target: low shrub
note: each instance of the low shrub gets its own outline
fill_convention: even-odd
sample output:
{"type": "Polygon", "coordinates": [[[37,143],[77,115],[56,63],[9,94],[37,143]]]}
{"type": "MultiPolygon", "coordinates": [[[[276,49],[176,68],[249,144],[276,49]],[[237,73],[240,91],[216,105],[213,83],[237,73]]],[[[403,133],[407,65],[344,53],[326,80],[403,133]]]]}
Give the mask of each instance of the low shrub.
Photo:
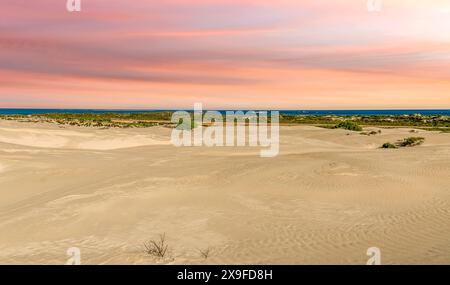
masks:
{"type": "Polygon", "coordinates": [[[390,149],[402,147],[411,147],[419,145],[423,143],[425,139],[426,138],[420,137],[409,137],[399,141],[395,144],[390,143],[390,142],[385,143],[380,147],[386,149],[390,149]]]}
{"type": "Polygon", "coordinates": [[[335,126],[334,128],[339,128],[354,131],[361,131],[363,130],[362,127],[355,123],[350,121],[343,121],[335,126]]]}
{"type": "Polygon", "coordinates": [[[391,143],[387,142],[388,143],[384,143],[381,147],[381,148],[390,149],[396,149],[397,147],[397,146],[391,143]]]}
{"type": "Polygon", "coordinates": [[[407,137],[409,138],[405,138],[403,141],[399,141],[398,144],[401,147],[410,147],[419,145],[423,143],[425,139],[426,138],[420,137],[407,137]]]}

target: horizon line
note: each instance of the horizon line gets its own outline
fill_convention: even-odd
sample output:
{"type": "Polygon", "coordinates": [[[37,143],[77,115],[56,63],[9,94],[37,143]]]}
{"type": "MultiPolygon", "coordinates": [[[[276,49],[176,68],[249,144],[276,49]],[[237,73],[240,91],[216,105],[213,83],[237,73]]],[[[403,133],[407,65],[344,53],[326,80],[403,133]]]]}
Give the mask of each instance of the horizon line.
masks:
{"type": "MultiPolygon", "coordinates": [[[[251,108],[253,109],[245,108],[230,109],[225,108],[209,109],[201,109],[207,111],[212,111],[216,110],[220,111],[237,110],[261,110],[284,111],[384,111],[382,110],[391,111],[416,110],[450,110],[450,106],[449,108],[386,108],[374,109],[360,108],[354,109],[273,109],[269,108],[265,109],[263,108],[251,108]]],[[[0,107],[0,110],[82,110],[105,111],[166,111],[189,110],[195,110],[188,108],[178,108],[174,109],[160,108],[162,109],[154,108],[123,108],[125,109],[117,108],[42,108],[20,107],[9,108],[5,107],[0,107]]]]}

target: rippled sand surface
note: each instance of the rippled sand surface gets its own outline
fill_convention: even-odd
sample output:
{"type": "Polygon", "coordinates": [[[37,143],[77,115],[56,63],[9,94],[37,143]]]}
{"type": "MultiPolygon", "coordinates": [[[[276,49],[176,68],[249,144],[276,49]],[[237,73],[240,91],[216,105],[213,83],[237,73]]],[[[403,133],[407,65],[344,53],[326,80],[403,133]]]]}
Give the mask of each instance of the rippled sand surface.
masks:
{"type": "Polygon", "coordinates": [[[237,263],[270,264],[366,264],[367,248],[380,247],[383,264],[450,264],[450,134],[422,131],[412,134],[409,129],[383,129],[381,134],[369,136],[343,130],[333,130],[304,126],[281,127],[280,155],[273,158],[260,158],[258,148],[242,147],[238,148],[174,147],[169,143],[171,129],[160,127],[141,129],[98,129],[0,121],[0,264],[64,264],[68,258],[65,251],[70,247],[80,247],[82,264],[233,264],[237,263]],[[143,250],[143,242],[165,234],[170,250],[164,259],[148,256],[143,250]],[[417,147],[387,150],[377,148],[385,142],[412,136],[426,137],[425,143],[417,147]],[[206,260],[200,252],[209,248],[211,252],[206,260]]]}

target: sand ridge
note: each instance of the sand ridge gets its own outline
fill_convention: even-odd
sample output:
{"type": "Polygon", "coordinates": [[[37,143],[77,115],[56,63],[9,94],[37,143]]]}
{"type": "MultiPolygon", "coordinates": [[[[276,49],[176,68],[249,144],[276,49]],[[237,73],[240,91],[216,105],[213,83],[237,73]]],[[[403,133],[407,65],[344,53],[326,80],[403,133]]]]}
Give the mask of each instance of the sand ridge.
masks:
{"type": "MultiPolygon", "coordinates": [[[[163,135],[154,133],[149,133],[142,129],[131,129],[119,131],[115,129],[101,129],[61,126],[57,128],[41,123],[40,125],[46,128],[33,129],[33,123],[2,122],[0,129],[0,142],[18,145],[45,148],[66,148],[96,150],[109,150],[149,145],[164,144],[170,144],[166,134],[163,135]]],[[[169,133],[166,129],[159,126],[160,133],[169,133]]]]}

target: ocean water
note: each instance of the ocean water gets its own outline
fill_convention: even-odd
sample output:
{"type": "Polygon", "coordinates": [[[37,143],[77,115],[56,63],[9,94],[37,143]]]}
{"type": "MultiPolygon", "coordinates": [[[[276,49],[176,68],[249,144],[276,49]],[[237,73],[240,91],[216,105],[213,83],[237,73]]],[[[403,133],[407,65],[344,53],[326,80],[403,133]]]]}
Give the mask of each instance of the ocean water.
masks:
{"type": "MultiPolygon", "coordinates": [[[[363,115],[408,115],[412,114],[431,115],[446,115],[450,116],[450,109],[393,109],[391,110],[278,110],[281,114],[298,115],[338,115],[342,116],[363,115]]],[[[59,113],[95,113],[99,114],[104,113],[142,113],[149,112],[172,111],[177,111],[175,110],[141,110],[111,109],[108,110],[104,109],[14,109],[0,108],[0,114],[11,114],[29,115],[36,114],[59,113]]]]}
{"type": "Polygon", "coordinates": [[[339,115],[343,116],[364,115],[411,115],[415,114],[428,115],[450,115],[450,109],[394,109],[389,110],[314,110],[300,111],[302,110],[294,111],[281,111],[279,113],[299,115],[297,114],[314,115],[339,115]]]}

